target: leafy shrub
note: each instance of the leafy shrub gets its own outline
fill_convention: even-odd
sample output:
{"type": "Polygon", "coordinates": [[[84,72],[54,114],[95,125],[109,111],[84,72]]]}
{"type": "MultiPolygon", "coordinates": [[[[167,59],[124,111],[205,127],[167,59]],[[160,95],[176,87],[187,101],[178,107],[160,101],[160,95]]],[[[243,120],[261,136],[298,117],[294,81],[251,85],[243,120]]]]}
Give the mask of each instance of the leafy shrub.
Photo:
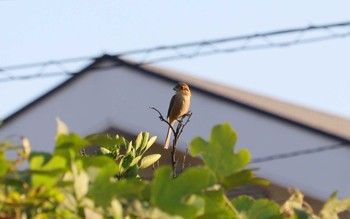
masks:
{"type": "Polygon", "coordinates": [[[314,214],[310,208],[305,207],[302,194],[296,191],[291,195],[290,199],[281,205],[269,199],[254,199],[248,196],[241,196],[229,200],[225,193],[229,189],[235,188],[249,184],[267,184],[267,180],[256,177],[253,169],[246,168],[250,161],[250,155],[246,148],[234,153],[237,136],[228,123],[213,127],[210,139],[207,141],[198,137],[191,142],[190,153],[194,156],[201,155],[205,165],[188,168],[174,179],[171,166],[162,166],[156,169],[152,181],[142,180],[138,175],[139,170],[150,166],[160,158],[159,154],[144,156],[145,152],[152,147],[157,137],[149,137],[148,132],[140,133],[134,142],[127,140],[120,136],[111,137],[106,135],[91,135],[84,138],[74,133],[69,133],[67,127],[59,120],[56,144],[53,153],[37,152],[30,152],[30,145],[28,139],[23,139],[23,147],[19,148],[6,143],[0,144],[0,218],[181,218],[196,218],[200,219],[211,218],[265,219],[270,218],[289,218],[293,219],[310,218],[335,219],[338,213],[350,208],[350,198],[338,201],[334,193],[319,214],[314,214]],[[91,156],[81,155],[81,151],[86,147],[92,145],[100,145],[100,151],[97,155],[91,156]],[[13,160],[6,159],[6,151],[16,149],[19,155],[17,159],[13,160]],[[29,161],[29,167],[25,169],[17,167],[29,161]]]}

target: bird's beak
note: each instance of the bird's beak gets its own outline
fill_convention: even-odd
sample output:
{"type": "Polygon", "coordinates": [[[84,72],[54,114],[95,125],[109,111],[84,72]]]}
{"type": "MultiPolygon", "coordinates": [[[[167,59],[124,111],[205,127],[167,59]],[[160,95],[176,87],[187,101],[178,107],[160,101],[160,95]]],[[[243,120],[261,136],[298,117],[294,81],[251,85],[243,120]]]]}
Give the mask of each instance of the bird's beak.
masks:
{"type": "Polygon", "coordinates": [[[179,89],[176,85],[173,89],[174,91],[178,91],[179,89]]]}

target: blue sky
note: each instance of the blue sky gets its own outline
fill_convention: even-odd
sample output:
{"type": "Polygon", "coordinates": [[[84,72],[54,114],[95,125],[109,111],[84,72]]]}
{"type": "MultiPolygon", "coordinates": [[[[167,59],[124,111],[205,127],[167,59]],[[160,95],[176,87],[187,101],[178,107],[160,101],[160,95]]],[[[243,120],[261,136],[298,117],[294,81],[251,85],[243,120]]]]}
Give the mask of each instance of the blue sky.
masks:
{"type": "MultiPolygon", "coordinates": [[[[0,26],[2,27],[0,37],[0,68],[5,66],[83,56],[99,56],[105,53],[115,54],[121,51],[157,46],[205,40],[306,26],[339,22],[350,21],[349,10],[350,2],[343,0],[325,1],[309,0],[279,1],[275,0],[259,1],[248,0],[244,1],[210,1],[204,0],[198,1],[166,1],[162,0],[130,1],[104,0],[97,1],[75,0],[6,0],[0,2],[0,26]]],[[[337,115],[350,118],[349,84],[350,78],[348,57],[350,57],[350,37],[284,48],[277,48],[216,55],[170,62],[159,63],[158,65],[229,85],[337,115]]],[[[62,81],[66,77],[0,83],[0,118],[4,118],[62,81]]],[[[21,73],[35,72],[39,69],[25,69],[21,73]]]]}

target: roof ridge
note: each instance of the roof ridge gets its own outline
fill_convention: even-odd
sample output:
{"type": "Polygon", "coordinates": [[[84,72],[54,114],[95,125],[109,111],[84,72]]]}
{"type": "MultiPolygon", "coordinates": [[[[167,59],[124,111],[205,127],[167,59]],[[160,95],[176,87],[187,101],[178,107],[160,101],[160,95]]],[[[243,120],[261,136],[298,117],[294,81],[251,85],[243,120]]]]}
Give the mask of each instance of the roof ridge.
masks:
{"type": "Polygon", "coordinates": [[[326,132],[334,134],[345,139],[350,140],[350,119],[349,119],[332,114],[320,111],[296,104],[278,99],[258,94],[241,89],[211,81],[205,79],[201,79],[181,73],[175,71],[162,68],[158,66],[149,65],[141,67],[151,71],[156,72],[165,76],[180,80],[186,79],[189,84],[216,94],[262,110],[296,122],[326,132]]]}
{"type": "Polygon", "coordinates": [[[22,112],[34,105],[35,105],[72,82],[76,80],[86,73],[99,68],[106,68],[123,65],[143,71],[149,74],[164,79],[162,80],[179,81],[186,80],[192,86],[198,90],[236,103],[251,109],[257,111],[291,122],[322,133],[346,141],[350,141],[350,120],[345,118],[322,112],[298,105],[273,98],[257,94],[241,89],[236,88],[216,82],[198,78],[190,75],[152,65],[139,65],[135,62],[112,55],[105,54],[97,58],[93,62],[76,74],[27,105],[12,114],[3,120],[3,126],[22,112]],[[103,61],[111,61],[116,63],[114,66],[103,61]]]}

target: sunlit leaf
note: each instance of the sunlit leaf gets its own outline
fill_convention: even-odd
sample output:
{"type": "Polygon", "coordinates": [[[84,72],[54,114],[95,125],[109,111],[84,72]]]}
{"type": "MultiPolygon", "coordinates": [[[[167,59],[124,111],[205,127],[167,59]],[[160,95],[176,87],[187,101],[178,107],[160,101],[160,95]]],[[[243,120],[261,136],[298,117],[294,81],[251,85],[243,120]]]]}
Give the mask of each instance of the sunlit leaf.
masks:
{"type": "Polygon", "coordinates": [[[30,155],[29,160],[31,169],[37,169],[41,167],[47,163],[52,157],[53,156],[49,153],[43,152],[32,152],[30,155]]]}
{"type": "Polygon", "coordinates": [[[23,150],[23,156],[24,158],[28,158],[30,154],[31,150],[31,148],[30,143],[28,138],[24,137],[22,140],[23,150]]]}
{"type": "Polygon", "coordinates": [[[213,127],[210,140],[206,142],[203,138],[198,137],[192,140],[190,148],[191,155],[196,155],[201,154],[205,163],[215,174],[219,179],[229,176],[243,169],[250,161],[250,155],[249,151],[245,149],[241,149],[238,153],[234,153],[234,149],[237,137],[236,133],[234,131],[228,123],[224,123],[226,124],[218,125],[213,127]]]}
{"type": "Polygon", "coordinates": [[[159,154],[154,154],[146,156],[141,160],[141,163],[139,167],[141,169],[146,168],[151,165],[158,161],[160,159],[161,155],[159,154]]]}
{"type": "Polygon", "coordinates": [[[116,199],[112,199],[111,203],[111,207],[110,207],[113,218],[118,219],[122,219],[123,217],[123,208],[120,202],[116,199]]]}
{"type": "Polygon", "coordinates": [[[283,204],[281,208],[281,212],[286,215],[294,215],[294,210],[297,209],[302,209],[303,205],[303,202],[304,196],[301,192],[296,190],[293,193],[287,201],[283,204]]]}
{"type": "Polygon", "coordinates": [[[104,147],[100,147],[100,150],[102,154],[106,155],[107,154],[111,154],[112,152],[108,149],[104,147]]]}
{"type": "Polygon", "coordinates": [[[135,141],[135,148],[136,150],[140,148],[142,143],[143,135],[142,131],[141,133],[139,133],[135,141]]]}
{"type": "Polygon", "coordinates": [[[141,160],[142,156],[141,155],[136,157],[135,157],[130,164],[130,166],[134,166],[135,165],[141,160]]]}
{"type": "Polygon", "coordinates": [[[31,171],[39,171],[37,172],[33,172],[32,177],[32,182],[34,187],[37,187],[42,185],[49,186],[49,187],[55,184],[60,176],[63,174],[66,169],[66,161],[63,157],[59,156],[54,156],[45,164],[39,168],[35,168],[42,161],[40,157],[41,156],[32,158],[31,171]]]}
{"type": "Polygon", "coordinates": [[[144,151],[146,151],[153,145],[157,138],[158,137],[154,136],[152,137],[151,137],[147,143],[147,144],[144,151]]]}
{"type": "Polygon", "coordinates": [[[133,150],[134,148],[132,143],[134,142],[130,141],[128,145],[125,145],[126,149],[127,147],[126,154],[130,154],[133,150]]]}
{"type": "Polygon", "coordinates": [[[67,135],[69,134],[69,130],[67,126],[60,118],[56,118],[57,126],[56,134],[56,138],[61,135],[67,135]]]}
{"type": "Polygon", "coordinates": [[[85,219],[102,219],[104,218],[102,214],[101,213],[96,211],[96,210],[86,207],[85,206],[84,211],[85,219]]]}
{"type": "Polygon", "coordinates": [[[327,201],[323,207],[320,212],[320,215],[322,219],[339,219],[338,214],[347,210],[348,209],[350,209],[350,197],[347,198],[342,200],[338,200],[337,197],[337,193],[333,193],[327,201]]]}
{"type": "Polygon", "coordinates": [[[147,132],[143,132],[142,134],[143,136],[141,146],[140,145],[140,150],[144,150],[144,149],[146,146],[149,139],[149,133],[147,132]]]}
{"type": "Polygon", "coordinates": [[[84,171],[82,170],[81,169],[75,177],[74,180],[74,188],[75,194],[78,200],[82,200],[85,195],[87,194],[88,190],[89,179],[88,174],[84,171]]]}

